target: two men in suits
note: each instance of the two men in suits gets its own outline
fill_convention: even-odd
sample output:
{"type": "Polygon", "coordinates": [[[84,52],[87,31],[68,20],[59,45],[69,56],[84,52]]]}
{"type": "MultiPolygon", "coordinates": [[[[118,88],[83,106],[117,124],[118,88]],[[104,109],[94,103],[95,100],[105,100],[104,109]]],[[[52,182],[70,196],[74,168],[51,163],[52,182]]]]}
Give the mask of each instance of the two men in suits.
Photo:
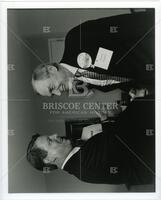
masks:
{"type": "Polygon", "coordinates": [[[85,22],[75,27],[68,32],[65,41],[65,48],[63,56],[59,64],[58,63],[52,64],[40,64],[34,71],[32,77],[32,84],[35,91],[41,95],[45,96],[60,95],[64,92],[72,90],[74,81],[82,82],[84,85],[79,87],[81,91],[87,89],[96,89],[105,92],[119,88],[129,94],[131,90],[138,93],[140,89],[144,89],[142,96],[149,92],[148,90],[154,91],[154,17],[154,13],[153,9],[147,9],[147,11],[143,12],[114,16],[85,22]],[[111,27],[117,27],[117,31],[113,32],[111,27]]]}
{"type": "Polygon", "coordinates": [[[96,124],[97,127],[93,127],[93,131],[97,132],[94,136],[89,139],[80,147],[74,146],[70,140],[56,135],[46,136],[34,135],[28,146],[27,154],[27,158],[31,165],[37,169],[42,171],[48,168],[50,171],[57,168],[64,170],[80,179],[80,180],[91,183],[103,184],[127,184],[127,186],[133,185],[148,184],[154,183],[155,175],[155,122],[154,103],[151,96],[144,98],[137,98],[133,101],[131,103],[125,111],[121,113],[117,120],[113,125],[109,125],[109,123],[96,124]]]}
{"type": "Polygon", "coordinates": [[[88,21],[70,30],[66,37],[65,44],[65,49],[63,57],[59,64],[40,64],[34,71],[32,77],[32,84],[35,91],[41,95],[45,96],[60,95],[65,92],[73,89],[74,80],[85,83],[81,89],[96,89],[105,92],[119,88],[130,94],[131,90],[134,90],[134,96],[138,96],[136,92],[144,88],[143,93],[138,92],[141,98],[137,98],[132,101],[125,111],[122,112],[112,127],[107,123],[95,124],[94,130],[96,134],[88,140],[80,147],[76,146],[68,139],[53,135],[49,136],[34,135],[28,147],[27,154],[27,159],[36,169],[41,170],[48,168],[51,170],[59,168],[68,172],[83,181],[91,183],[124,184],[130,185],[147,184],[154,182],[155,176],[155,129],[154,94],[150,96],[149,87],[154,93],[154,68],[149,70],[149,66],[154,66],[154,16],[153,9],[148,9],[144,12],[123,15],[88,21]],[[117,27],[117,32],[110,32],[113,26],[117,27]]]}

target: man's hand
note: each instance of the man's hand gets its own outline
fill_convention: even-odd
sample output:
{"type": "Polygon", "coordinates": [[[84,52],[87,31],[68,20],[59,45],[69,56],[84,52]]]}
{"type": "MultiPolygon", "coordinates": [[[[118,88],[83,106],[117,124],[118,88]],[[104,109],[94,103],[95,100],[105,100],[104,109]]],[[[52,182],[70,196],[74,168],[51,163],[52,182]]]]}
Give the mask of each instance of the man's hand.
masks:
{"type": "Polygon", "coordinates": [[[107,118],[107,113],[96,110],[94,110],[96,114],[100,119],[101,121],[105,121],[108,117],[107,118]]]}
{"type": "Polygon", "coordinates": [[[140,97],[144,97],[144,96],[148,95],[148,90],[146,88],[136,89],[132,88],[129,92],[129,94],[131,97],[130,101],[132,101],[136,98],[140,97]]]}

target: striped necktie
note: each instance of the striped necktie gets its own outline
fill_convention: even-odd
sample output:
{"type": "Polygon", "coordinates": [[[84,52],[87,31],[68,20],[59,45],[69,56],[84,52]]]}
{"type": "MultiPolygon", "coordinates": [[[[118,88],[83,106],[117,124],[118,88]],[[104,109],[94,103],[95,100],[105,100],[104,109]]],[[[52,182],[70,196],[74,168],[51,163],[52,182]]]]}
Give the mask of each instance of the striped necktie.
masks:
{"type": "MultiPolygon", "coordinates": [[[[80,78],[78,77],[83,77],[93,79],[99,80],[116,81],[120,83],[130,82],[132,79],[124,77],[113,76],[104,74],[100,74],[98,73],[85,70],[81,72],[78,70],[80,69],[78,69],[75,75],[75,77],[80,78]]],[[[108,85],[108,82],[107,83],[108,85]]]]}

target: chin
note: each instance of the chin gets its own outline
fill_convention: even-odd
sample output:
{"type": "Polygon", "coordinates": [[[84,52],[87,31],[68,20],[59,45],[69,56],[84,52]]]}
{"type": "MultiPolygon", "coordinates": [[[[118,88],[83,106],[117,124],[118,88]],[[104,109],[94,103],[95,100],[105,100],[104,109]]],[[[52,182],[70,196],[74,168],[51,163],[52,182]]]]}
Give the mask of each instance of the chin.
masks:
{"type": "Polygon", "coordinates": [[[67,139],[65,142],[65,145],[71,145],[71,141],[67,139]]]}

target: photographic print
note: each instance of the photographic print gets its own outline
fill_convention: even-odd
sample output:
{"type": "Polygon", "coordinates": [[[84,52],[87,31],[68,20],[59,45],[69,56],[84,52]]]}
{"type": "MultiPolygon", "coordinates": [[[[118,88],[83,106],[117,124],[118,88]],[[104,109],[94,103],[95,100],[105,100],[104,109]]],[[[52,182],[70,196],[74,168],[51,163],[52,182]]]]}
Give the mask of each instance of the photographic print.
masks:
{"type": "Polygon", "coordinates": [[[155,184],[156,178],[155,161],[155,8],[132,8],[51,8],[37,9],[24,8],[19,9],[13,8],[7,9],[8,81],[8,188],[9,194],[30,193],[52,193],[56,194],[71,193],[155,193],[156,189],[155,184]]]}

